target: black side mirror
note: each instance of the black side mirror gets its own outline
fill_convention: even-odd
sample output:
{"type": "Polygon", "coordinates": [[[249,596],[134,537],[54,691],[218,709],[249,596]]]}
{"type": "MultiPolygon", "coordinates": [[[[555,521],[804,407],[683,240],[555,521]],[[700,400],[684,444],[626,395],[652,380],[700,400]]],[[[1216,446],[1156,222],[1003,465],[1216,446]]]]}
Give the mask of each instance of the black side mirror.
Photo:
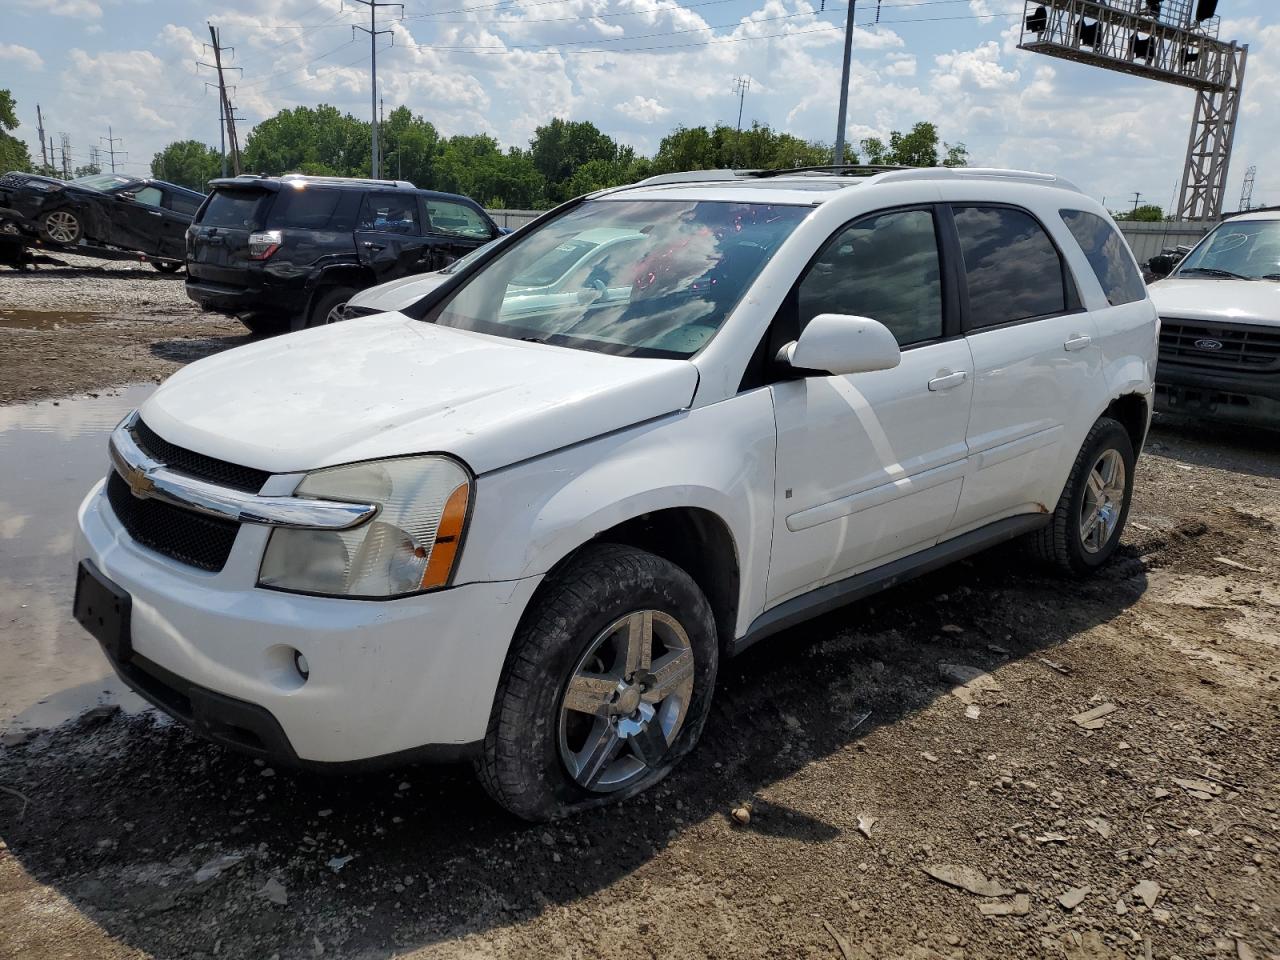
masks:
{"type": "Polygon", "coordinates": [[[124,191],[117,194],[116,196],[120,199],[128,201],[136,201],[136,193],[132,191],[124,191]]]}

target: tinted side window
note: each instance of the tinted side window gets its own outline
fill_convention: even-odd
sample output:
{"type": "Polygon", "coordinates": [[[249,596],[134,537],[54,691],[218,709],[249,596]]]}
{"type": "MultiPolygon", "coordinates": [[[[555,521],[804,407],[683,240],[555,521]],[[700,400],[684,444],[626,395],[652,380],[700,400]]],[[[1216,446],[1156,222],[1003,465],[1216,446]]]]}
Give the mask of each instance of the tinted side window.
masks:
{"type": "Polygon", "coordinates": [[[171,209],[178,213],[189,215],[195,214],[201,202],[202,198],[198,198],[192,197],[186,194],[175,191],[169,194],[170,201],[169,205],[171,209]]]}
{"type": "Polygon", "coordinates": [[[1063,313],[1067,308],[1063,266],[1055,247],[1043,228],[1030,214],[1020,210],[1000,207],[956,206],[954,212],[967,278],[970,328],[982,328],[1035,317],[1063,313]]]}
{"type": "Polygon", "coordinates": [[[415,195],[407,193],[368,194],[364,197],[357,225],[358,229],[413,235],[420,235],[417,199],[415,195]]]}
{"type": "Polygon", "coordinates": [[[271,229],[289,228],[318,230],[341,229],[335,222],[335,215],[343,195],[341,190],[309,187],[304,188],[286,187],[277,193],[268,218],[267,227],[271,229]]]}
{"type": "Polygon", "coordinates": [[[1125,241],[1116,229],[1104,219],[1089,212],[1074,210],[1061,210],[1060,215],[1084,253],[1097,277],[1110,305],[1114,306],[1141,300],[1146,297],[1146,287],[1138,271],[1125,241]]]}
{"type": "Polygon", "coordinates": [[[434,198],[425,199],[432,232],[461,236],[474,239],[489,239],[491,235],[491,227],[479,213],[467,205],[434,198]]]}
{"type": "Polygon", "coordinates": [[[933,214],[927,210],[910,210],[868,216],[841,231],[827,244],[798,286],[799,330],[820,313],[836,313],[871,317],[891,329],[901,346],[939,338],[943,335],[943,305],[939,254],[933,214]]]}

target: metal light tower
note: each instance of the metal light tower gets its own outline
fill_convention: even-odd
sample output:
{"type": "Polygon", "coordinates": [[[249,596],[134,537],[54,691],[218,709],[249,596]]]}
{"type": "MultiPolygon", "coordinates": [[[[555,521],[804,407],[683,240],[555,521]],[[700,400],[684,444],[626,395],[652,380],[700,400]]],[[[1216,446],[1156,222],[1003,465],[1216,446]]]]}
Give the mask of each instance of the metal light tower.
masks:
{"type": "Polygon", "coordinates": [[[1020,49],[1196,89],[1196,101],[1176,212],[1178,219],[1205,220],[1218,218],[1223,210],[1226,179],[1241,100],[1248,46],[1219,40],[1215,0],[1026,0],[1020,49]]]}

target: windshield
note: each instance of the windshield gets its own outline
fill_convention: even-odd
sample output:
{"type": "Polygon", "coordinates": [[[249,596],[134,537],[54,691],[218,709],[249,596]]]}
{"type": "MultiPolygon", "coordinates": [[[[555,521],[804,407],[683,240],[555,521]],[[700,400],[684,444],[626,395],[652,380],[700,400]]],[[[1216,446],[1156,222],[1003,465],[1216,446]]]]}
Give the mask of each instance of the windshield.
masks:
{"type": "Polygon", "coordinates": [[[1280,280],[1280,220],[1246,220],[1221,224],[1187,256],[1175,276],[1216,276],[1227,278],[1280,280]]]}
{"type": "Polygon", "coordinates": [[[601,199],[584,203],[531,232],[478,269],[461,289],[432,309],[425,319],[442,325],[513,338],[627,356],[686,358],[708,343],[771,256],[812,207],[733,202],[601,199]],[[606,247],[593,255],[588,269],[581,269],[550,289],[530,289],[529,277],[561,276],[545,266],[554,259],[568,270],[585,256],[580,243],[606,247]],[[602,231],[628,242],[601,244],[602,231]],[[577,252],[572,263],[564,264],[569,246],[577,252]]]}
{"type": "Polygon", "coordinates": [[[113,174],[96,174],[74,179],[70,182],[78,186],[101,191],[105,191],[135,182],[134,178],[113,174]]]}

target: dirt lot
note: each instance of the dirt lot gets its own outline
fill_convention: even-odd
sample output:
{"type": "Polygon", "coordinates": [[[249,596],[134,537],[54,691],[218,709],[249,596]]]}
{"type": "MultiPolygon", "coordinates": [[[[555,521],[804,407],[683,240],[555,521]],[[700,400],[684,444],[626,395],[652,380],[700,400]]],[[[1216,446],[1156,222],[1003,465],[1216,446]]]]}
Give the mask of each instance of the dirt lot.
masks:
{"type": "MultiPolygon", "coordinates": [[[[0,957],[280,957],[530,957],[1113,958],[1280,958],[1280,559],[1280,443],[1244,432],[1159,423],[1139,467],[1137,499],[1121,558],[1091,582],[1064,582],[1029,567],[1013,550],[983,556],[790,632],[728,664],[701,748],[657,790],[618,807],[545,828],[514,822],[491,805],[464,769],[414,768],[349,779],[325,779],[266,767],[198,741],[154,715],[99,711],[0,752],[0,883],[0,957]],[[730,811],[749,802],[750,823],[736,824],[730,811]],[[1100,719],[1080,725],[1070,718],[1097,707],[1100,719]],[[934,879],[966,882],[977,894],[934,879]]],[[[33,335],[0,328],[6,358],[0,395],[23,399],[167,373],[186,357],[242,341],[233,325],[205,322],[171,296],[174,279],[155,277],[135,305],[107,304],[112,322],[33,335]]],[[[0,276],[0,303],[10,304],[19,280],[0,276]]]]}
{"type": "Polygon", "coordinates": [[[148,264],[98,260],[61,254],[65,267],[40,266],[24,273],[0,267],[0,340],[5,352],[0,368],[0,403],[20,402],[92,391],[119,384],[161,380],[188,361],[249,340],[246,329],[236,321],[199,311],[183,292],[184,274],[162,274],[148,264]]]}

